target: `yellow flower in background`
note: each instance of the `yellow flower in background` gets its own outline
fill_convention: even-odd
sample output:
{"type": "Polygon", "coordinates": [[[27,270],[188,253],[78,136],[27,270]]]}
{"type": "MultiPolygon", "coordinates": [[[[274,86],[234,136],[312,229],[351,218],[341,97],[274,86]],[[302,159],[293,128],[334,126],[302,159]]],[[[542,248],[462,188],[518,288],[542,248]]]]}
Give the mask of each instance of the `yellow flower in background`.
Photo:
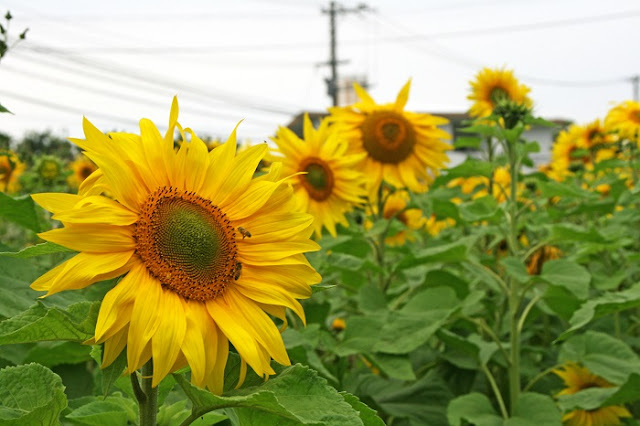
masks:
{"type": "Polygon", "coordinates": [[[437,220],[435,215],[432,214],[430,217],[425,219],[425,229],[430,235],[434,237],[441,233],[445,229],[449,227],[455,226],[455,220],[451,218],[448,218],[444,220],[437,220]]]}
{"type": "Polygon", "coordinates": [[[527,270],[530,275],[539,275],[542,269],[543,264],[548,261],[561,258],[563,254],[561,250],[557,247],[548,245],[544,245],[544,246],[537,250],[532,254],[528,260],[527,266],[527,270]]]}
{"type": "Polygon", "coordinates": [[[346,327],[346,323],[344,319],[339,317],[333,320],[331,324],[331,329],[337,331],[341,331],[345,329],[346,327]]]}
{"type": "MultiPolygon", "coordinates": [[[[463,194],[473,194],[471,198],[476,199],[489,195],[490,180],[486,177],[482,176],[472,176],[472,177],[452,179],[447,185],[448,188],[460,187],[463,194]]],[[[493,183],[491,195],[499,202],[503,202],[510,196],[511,190],[511,176],[508,168],[503,166],[499,166],[494,169],[492,177],[493,183]]],[[[518,195],[523,188],[520,183],[518,186],[518,195]]]]}
{"type": "Polygon", "coordinates": [[[377,104],[363,88],[356,84],[353,85],[360,101],[350,106],[330,108],[331,119],[343,134],[349,144],[349,153],[367,154],[360,167],[368,179],[369,196],[372,200],[377,198],[377,193],[383,179],[397,188],[407,188],[415,192],[425,192],[429,184],[449,160],[445,152],[452,146],[442,140],[452,137],[438,126],[448,123],[448,120],[428,114],[408,112],[404,110],[409,95],[410,81],[408,81],[399,93],[394,103],[384,104],[377,104]]]}
{"type": "Polygon", "coordinates": [[[500,100],[509,100],[526,106],[530,108],[533,105],[531,99],[527,96],[530,90],[529,87],[519,83],[511,70],[484,68],[479,71],[474,80],[470,82],[471,86],[471,93],[467,98],[474,102],[470,108],[469,112],[472,117],[485,117],[490,115],[500,100]]]}
{"type": "MultiPolygon", "coordinates": [[[[625,417],[630,418],[632,414],[623,406],[609,406],[591,410],[575,410],[565,414],[562,419],[565,425],[570,426],[606,426],[621,425],[620,419],[625,417]]],[[[602,378],[592,373],[587,369],[571,362],[565,364],[561,369],[552,370],[557,375],[564,381],[566,388],[556,395],[571,395],[583,390],[591,388],[607,388],[615,386],[602,378]]]]}
{"type": "Polygon", "coordinates": [[[613,107],[608,113],[605,120],[605,125],[609,130],[618,132],[621,138],[638,141],[640,134],[640,102],[628,100],[613,107]]]}
{"type": "Polygon", "coordinates": [[[336,237],[336,224],[349,225],[344,215],[362,202],[366,194],[363,175],[356,170],[356,166],[363,158],[364,154],[347,155],[347,145],[340,135],[331,129],[327,120],[322,121],[316,130],[306,113],[304,119],[303,140],[288,128],[281,126],[273,140],[277,146],[280,154],[284,155],[282,159],[283,174],[290,175],[301,173],[293,180],[294,194],[299,210],[310,213],[315,218],[314,225],[316,236],[321,237],[323,225],[332,236],[336,237]]]}
{"type": "MultiPolygon", "coordinates": [[[[407,229],[402,230],[394,235],[388,236],[385,240],[386,245],[397,246],[403,245],[408,241],[416,241],[415,231],[421,229],[425,224],[426,219],[423,216],[421,210],[416,208],[406,209],[410,198],[408,192],[404,191],[397,191],[387,196],[383,209],[383,217],[388,220],[395,218],[404,224],[407,229]]],[[[365,220],[365,228],[371,228],[374,224],[369,220],[365,220]]],[[[376,214],[376,210],[369,213],[376,214]]]]}
{"type": "Polygon", "coordinates": [[[235,130],[225,144],[208,153],[205,143],[191,132],[191,141],[173,151],[174,128],[184,132],[178,122],[178,104],[174,97],[167,133],[163,137],[152,122],[146,119],[140,121],[141,135],[118,133],[104,134],[85,119],[83,124],[86,140],[72,139],[99,168],[100,173],[87,184],[83,195],[48,193],[32,195],[35,201],[53,214],[65,227],[40,234],[43,239],[65,246],[80,253],[36,279],[31,288],[50,295],[65,290],[84,288],[98,281],[124,276],[103,298],[92,342],[104,344],[103,367],[110,365],[126,346],[129,374],[153,358],[153,387],[171,372],[190,365],[192,383],[221,394],[230,341],[242,358],[244,372],[247,364],[260,376],[274,375],[270,360],[289,365],[289,359],[279,331],[269,314],[286,322],[285,309],[290,307],[304,322],[304,311],[297,300],[311,296],[310,286],[321,279],[305,258],[304,253],[319,249],[311,239],[313,218],[307,214],[294,212],[291,189],[280,176],[280,167],[274,165],[268,174],[253,179],[255,169],[267,150],[266,144],[260,144],[236,156],[235,130]],[[91,194],[93,185],[112,194],[113,199],[91,194]]]}
{"type": "Polygon", "coordinates": [[[43,155],[35,162],[34,168],[41,179],[48,182],[52,182],[57,180],[62,177],[64,167],[60,159],[54,156],[50,155],[43,155]]]}
{"type": "Polygon", "coordinates": [[[21,162],[15,153],[10,150],[0,150],[0,192],[13,193],[17,192],[20,189],[19,178],[25,170],[25,164],[21,162]]]}
{"type": "Polygon", "coordinates": [[[77,188],[94,172],[97,170],[97,166],[93,162],[83,155],[79,155],[70,165],[70,167],[73,173],[68,178],[68,182],[72,187],[77,188]]]}

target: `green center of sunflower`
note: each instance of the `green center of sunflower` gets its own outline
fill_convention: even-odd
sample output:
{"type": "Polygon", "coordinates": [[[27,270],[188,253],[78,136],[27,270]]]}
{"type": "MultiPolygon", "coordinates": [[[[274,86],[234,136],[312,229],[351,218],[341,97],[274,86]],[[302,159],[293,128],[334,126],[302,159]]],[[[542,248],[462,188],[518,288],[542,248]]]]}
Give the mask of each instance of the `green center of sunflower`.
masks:
{"type": "Polygon", "coordinates": [[[495,106],[501,101],[509,99],[509,95],[507,91],[501,87],[494,87],[491,91],[489,95],[489,98],[492,104],[495,106]]]}
{"type": "Polygon", "coordinates": [[[187,299],[202,301],[211,300],[221,294],[228,285],[238,278],[241,265],[236,261],[237,251],[235,240],[235,230],[224,213],[209,201],[192,193],[170,187],[161,189],[150,195],[140,209],[140,218],[135,225],[136,252],[152,275],[160,281],[162,285],[187,299]]]}
{"type": "Polygon", "coordinates": [[[43,179],[52,180],[58,176],[59,172],[59,168],[57,163],[53,161],[46,161],[42,163],[40,170],[40,174],[43,179]]]}
{"type": "Polygon", "coordinates": [[[330,166],[323,160],[316,157],[307,157],[300,163],[300,170],[307,173],[300,176],[300,182],[311,198],[317,201],[323,201],[331,196],[334,185],[334,178],[330,166]]]}
{"type": "Polygon", "coordinates": [[[363,138],[363,146],[371,158],[382,163],[399,163],[408,157],[413,151],[416,141],[416,137],[414,128],[403,115],[393,111],[378,111],[367,115],[361,126],[363,138]]]}

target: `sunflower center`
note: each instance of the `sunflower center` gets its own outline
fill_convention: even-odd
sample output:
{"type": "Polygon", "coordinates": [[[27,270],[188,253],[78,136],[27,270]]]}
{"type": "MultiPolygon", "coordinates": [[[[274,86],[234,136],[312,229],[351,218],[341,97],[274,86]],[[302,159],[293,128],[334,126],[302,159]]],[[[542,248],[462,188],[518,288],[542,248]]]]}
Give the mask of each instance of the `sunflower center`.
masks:
{"type": "Polygon", "coordinates": [[[392,111],[381,111],[371,113],[366,117],[361,126],[363,137],[363,146],[370,156],[377,161],[384,163],[398,163],[404,160],[411,154],[416,143],[416,137],[414,128],[402,115],[392,111]]]}
{"type": "Polygon", "coordinates": [[[308,193],[310,197],[317,201],[324,201],[331,195],[334,185],[334,178],[330,166],[323,160],[316,157],[309,157],[301,162],[300,170],[307,173],[300,176],[300,181],[302,185],[308,193]]]}
{"type": "Polygon", "coordinates": [[[140,218],[135,225],[136,252],[152,275],[160,281],[163,287],[168,288],[186,299],[202,301],[214,299],[223,292],[226,287],[236,279],[240,266],[236,260],[237,250],[235,239],[235,231],[229,220],[223,212],[209,201],[191,192],[187,192],[171,187],[164,187],[151,194],[140,210],[140,218]]]}
{"type": "Polygon", "coordinates": [[[40,171],[40,174],[42,178],[46,179],[51,180],[57,177],[59,173],[59,169],[57,164],[55,162],[51,161],[47,161],[42,164],[40,171]]]}
{"type": "Polygon", "coordinates": [[[636,111],[632,111],[630,115],[631,120],[638,124],[640,124],[640,110],[634,110],[636,111]]]}
{"type": "Polygon", "coordinates": [[[94,169],[88,166],[86,166],[81,168],[79,173],[82,178],[85,179],[90,176],[94,169]]]}
{"type": "Polygon", "coordinates": [[[494,106],[498,104],[500,101],[504,100],[508,100],[509,98],[508,92],[501,87],[494,87],[491,91],[489,97],[489,98],[494,106]]]}

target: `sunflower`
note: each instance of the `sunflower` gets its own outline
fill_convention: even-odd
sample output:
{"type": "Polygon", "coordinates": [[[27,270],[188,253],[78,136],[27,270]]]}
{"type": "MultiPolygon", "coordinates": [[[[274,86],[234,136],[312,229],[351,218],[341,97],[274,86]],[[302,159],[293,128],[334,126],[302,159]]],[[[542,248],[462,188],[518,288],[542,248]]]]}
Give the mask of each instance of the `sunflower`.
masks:
{"type": "Polygon", "coordinates": [[[383,179],[397,188],[407,188],[415,192],[424,192],[429,184],[449,160],[445,152],[452,147],[442,139],[450,139],[451,135],[437,127],[448,123],[447,119],[426,114],[403,111],[408,99],[411,81],[410,79],[400,91],[394,103],[380,105],[375,103],[368,93],[357,84],[353,84],[360,101],[350,106],[330,108],[330,120],[335,123],[349,143],[349,152],[367,154],[360,166],[362,170],[369,179],[368,184],[369,196],[376,200],[379,187],[383,179]]]}
{"type": "Polygon", "coordinates": [[[70,167],[73,173],[68,177],[68,183],[74,188],[78,188],[82,182],[90,176],[94,172],[98,169],[93,162],[83,155],[79,155],[70,165],[70,167]]]}
{"type": "Polygon", "coordinates": [[[152,385],[156,386],[168,373],[189,365],[193,383],[221,394],[230,341],[242,359],[243,372],[247,364],[260,376],[275,374],[269,360],[288,365],[289,359],[278,329],[267,313],[286,321],[284,308],[291,308],[304,322],[304,313],[297,299],[310,297],[310,285],[321,279],[305,258],[304,253],[320,248],[309,238],[313,232],[311,215],[293,212],[290,187],[279,177],[281,169],[275,165],[267,175],[253,179],[253,172],[268,148],[262,143],[237,156],[235,129],[225,144],[208,153],[206,145],[189,130],[191,142],[173,151],[173,136],[175,127],[184,132],[177,122],[178,104],[174,97],[167,134],[163,137],[152,122],[146,119],[140,121],[141,135],[118,133],[104,134],[85,119],[83,125],[86,139],[71,139],[99,168],[85,183],[80,195],[49,193],[32,195],[34,199],[65,226],[39,235],[44,239],[78,251],[77,255],[38,278],[31,286],[50,295],[63,290],[83,288],[95,282],[122,276],[118,283],[105,295],[100,310],[92,343],[104,343],[103,367],[108,366],[126,346],[129,374],[153,359],[152,385]],[[102,192],[112,193],[112,199],[97,194],[102,192]]]}
{"type": "MultiPolygon", "coordinates": [[[[387,194],[383,209],[383,217],[388,220],[395,218],[405,225],[406,229],[400,231],[393,235],[386,237],[385,243],[390,246],[399,246],[404,245],[406,241],[416,241],[415,231],[423,228],[426,224],[426,219],[422,214],[422,210],[414,208],[407,209],[408,202],[410,197],[407,191],[397,191],[388,195],[387,194]]],[[[373,226],[373,222],[368,219],[365,222],[365,228],[369,229],[373,226]]],[[[369,211],[370,215],[377,215],[377,210],[375,207],[369,211]]]]}
{"type": "Polygon", "coordinates": [[[483,68],[475,77],[475,80],[470,82],[471,86],[471,93],[466,97],[470,100],[474,102],[469,111],[471,117],[485,117],[490,115],[500,100],[509,100],[523,105],[530,108],[532,105],[532,100],[526,95],[530,92],[530,88],[518,82],[511,70],[483,68]]]}
{"type": "Polygon", "coordinates": [[[38,177],[43,181],[49,183],[59,182],[63,176],[64,165],[60,159],[52,155],[43,155],[35,161],[34,169],[38,177]]]}
{"type": "Polygon", "coordinates": [[[605,120],[605,124],[607,128],[618,133],[623,138],[638,141],[640,134],[640,102],[628,100],[617,105],[608,112],[605,120]]]}
{"type": "Polygon", "coordinates": [[[545,245],[537,250],[529,257],[527,265],[527,270],[530,275],[539,275],[542,269],[543,264],[548,261],[561,258],[563,254],[561,250],[554,246],[549,245],[545,245]]]}
{"type": "Polygon", "coordinates": [[[17,192],[19,190],[20,186],[18,179],[25,169],[25,164],[21,162],[15,153],[10,150],[0,150],[0,192],[13,193],[17,192]]]}
{"type": "MultiPolygon", "coordinates": [[[[621,424],[620,418],[631,417],[631,413],[623,406],[609,406],[591,410],[575,410],[565,414],[562,419],[565,425],[570,426],[609,426],[621,424]]],[[[587,369],[569,361],[563,367],[552,371],[564,381],[566,388],[556,395],[571,395],[589,388],[607,388],[615,386],[602,378],[592,373],[587,369]]]]}
{"type": "Polygon", "coordinates": [[[349,225],[344,214],[352,210],[354,206],[361,204],[366,194],[364,187],[364,177],[354,168],[363,159],[364,154],[346,155],[347,145],[337,132],[333,131],[326,119],[321,122],[315,130],[307,113],[304,117],[303,140],[288,128],[280,127],[273,140],[282,156],[283,170],[284,174],[299,174],[293,182],[294,196],[301,211],[306,211],[315,217],[314,225],[316,236],[321,237],[323,225],[332,236],[336,237],[336,224],[349,225]]]}

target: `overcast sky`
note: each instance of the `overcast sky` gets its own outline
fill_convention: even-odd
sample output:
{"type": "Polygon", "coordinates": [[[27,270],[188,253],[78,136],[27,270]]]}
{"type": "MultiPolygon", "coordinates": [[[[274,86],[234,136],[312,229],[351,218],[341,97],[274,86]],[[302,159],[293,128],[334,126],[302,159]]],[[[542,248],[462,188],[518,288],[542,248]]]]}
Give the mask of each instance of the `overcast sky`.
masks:
{"type": "MultiPolygon", "coordinates": [[[[29,130],[50,130],[61,136],[82,136],[82,114],[103,130],[137,131],[137,121],[143,117],[150,118],[161,128],[166,126],[172,96],[177,93],[181,107],[181,123],[191,127],[200,135],[227,136],[240,118],[239,137],[257,142],[267,138],[300,111],[324,111],[330,102],[324,81],[330,70],[320,64],[329,58],[329,18],[320,11],[329,3],[312,0],[212,0],[172,2],[164,1],[15,0],[0,2],[0,13],[9,8],[13,15],[10,32],[14,36],[29,26],[27,41],[21,43],[0,62],[0,102],[16,114],[0,114],[0,130],[18,138],[29,130]]],[[[371,84],[370,94],[379,102],[391,102],[408,78],[414,79],[407,109],[431,112],[462,112],[468,110],[469,81],[481,66],[513,68],[521,81],[531,87],[537,113],[547,118],[564,118],[583,123],[605,115],[612,103],[632,98],[631,76],[640,74],[640,2],[633,0],[430,0],[417,1],[368,0],[369,11],[338,16],[338,59],[349,61],[338,69],[342,76],[365,76],[371,84]]],[[[359,2],[342,1],[344,8],[355,8],[359,2]]]]}

